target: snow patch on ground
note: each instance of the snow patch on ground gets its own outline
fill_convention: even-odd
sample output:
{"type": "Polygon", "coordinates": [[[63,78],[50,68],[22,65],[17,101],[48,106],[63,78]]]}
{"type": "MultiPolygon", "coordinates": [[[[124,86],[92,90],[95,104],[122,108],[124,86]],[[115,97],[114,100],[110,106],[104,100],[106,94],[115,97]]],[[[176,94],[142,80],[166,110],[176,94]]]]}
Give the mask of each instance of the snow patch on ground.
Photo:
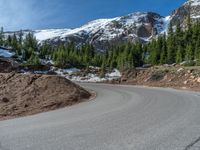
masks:
{"type": "Polygon", "coordinates": [[[119,70],[115,69],[110,73],[107,73],[106,76],[109,77],[121,77],[121,74],[119,70]]]}
{"type": "MultiPolygon", "coordinates": [[[[97,74],[93,73],[88,73],[88,74],[84,76],[80,76],[76,74],[82,71],[76,68],[71,68],[69,69],[57,69],[55,72],[59,75],[65,77],[70,80],[77,82],[99,82],[117,79],[121,77],[121,72],[120,74],[119,70],[115,69],[111,72],[110,73],[106,73],[104,78],[99,77],[97,74]]],[[[95,66],[94,68],[96,68],[95,66]]]]}
{"type": "Polygon", "coordinates": [[[0,49],[0,57],[4,57],[9,58],[15,55],[15,53],[13,52],[7,51],[9,50],[0,49]]]}
{"type": "Polygon", "coordinates": [[[54,65],[54,64],[53,60],[48,59],[50,60],[42,59],[40,59],[40,63],[43,65],[54,65]]]}
{"type": "Polygon", "coordinates": [[[80,69],[75,68],[65,69],[58,69],[56,70],[54,66],[51,70],[55,70],[55,71],[58,75],[63,76],[65,77],[66,75],[66,77],[70,75],[72,75],[76,73],[80,72],[80,69]]]}

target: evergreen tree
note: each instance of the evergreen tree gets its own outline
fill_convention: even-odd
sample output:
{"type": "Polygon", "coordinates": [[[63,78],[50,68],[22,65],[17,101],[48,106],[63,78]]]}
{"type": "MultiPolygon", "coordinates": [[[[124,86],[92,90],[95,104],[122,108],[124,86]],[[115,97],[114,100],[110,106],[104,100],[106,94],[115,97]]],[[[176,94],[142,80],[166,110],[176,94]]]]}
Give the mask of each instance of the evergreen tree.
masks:
{"type": "Polygon", "coordinates": [[[175,41],[174,35],[172,34],[171,36],[170,34],[167,40],[167,46],[168,44],[167,49],[167,63],[168,63],[170,64],[175,63],[176,50],[175,41]]]}
{"type": "Polygon", "coordinates": [[[13,36],[11,38],[11,45],[9,45],[13,48],[11,49],[15,49],[14,50],[18,56],[21,55],[21,51],[19,45],[16,35],[17,34],[13,34],[13,36]]]}
{"type": "Polygon", "coordinates": [[[179,45],[178,50],[176,54],[176,62],[177,64],[182,62],[183,60],[182,59],[181,46],[180,47],[179,45]]]}
{"type": "Polygon", "coordinates": [[[160,60],[160,64],[164,64],[167,63],[167,47],[166,38],[166,34],[164,34],[162,44],[162,50],[161,54],[160,58],[161,56],[160,60]]]}
{"type": "Polygon", "coordinates": [[[104,58],[101,66],[101,68],[100,77],[103,78],[105,77],[106,69],[105,59],[104,58]]]}
{"type": "Polygon", "coordinates": [[[3,27],[1,27],[0,36],[0,46],[3,46],[4,42],[4,37],[5,39],[4,35],[4,31],[3,27]]]}
{"type": "Polygon", "coordinates": [[[193,59],[192,46],[191,45],[187,45],[186,50],[185,59],[188,63],[192,61],[190,60],[194,60],[193,59]]]}
{"type": "Polygon", "coordinates": [[[39,66],[41,64],[39,59],[38,55],[37,55],[33,53],[32,54],[30,58],[29,58],[27,63],[28,65],[39,66]]]}
{"type": "Polygon", "coordinates": [[[12,39],[11,35],[8,35],[6,42],[6,46],[11,46],[12,44],[12,39]]]}
{"type": "Polygon", "coordinates": [[[191,15],[189,11],[187,18],[187,29],[190,30],[191,30],[192,25],[191,20],[191,15]]]}
{"type": "Polygon", "coordinates": [[[197,60],[196,65],[199,66],[200,66],[200,52],[197,57],[197,60]]]}

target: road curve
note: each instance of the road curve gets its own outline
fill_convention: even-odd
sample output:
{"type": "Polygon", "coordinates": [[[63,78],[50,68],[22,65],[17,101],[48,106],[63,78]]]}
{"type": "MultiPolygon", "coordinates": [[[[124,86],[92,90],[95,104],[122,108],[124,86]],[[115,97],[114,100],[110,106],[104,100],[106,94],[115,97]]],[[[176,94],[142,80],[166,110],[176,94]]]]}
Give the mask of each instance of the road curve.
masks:
{"type": "Polygon", "coordinates": [[[121,86],[94,84],[81,84],[90,89],[97,91],[97,97],[95,100],[86,102],[66,108],[54,111],[16,119],[4,121],[0,121],[0,150],[191,150],[200,150],[200,93],[181,91],[169,89],[149,88],[143,87],[121,86]]]}

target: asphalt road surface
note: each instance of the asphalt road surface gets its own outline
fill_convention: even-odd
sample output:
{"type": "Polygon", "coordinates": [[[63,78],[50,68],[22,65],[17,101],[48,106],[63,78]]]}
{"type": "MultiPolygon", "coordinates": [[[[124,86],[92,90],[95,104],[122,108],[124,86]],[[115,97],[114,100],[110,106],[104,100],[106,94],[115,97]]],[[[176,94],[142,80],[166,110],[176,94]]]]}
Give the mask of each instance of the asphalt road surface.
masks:
{"type": "Polygon", "coordinates": [[[0,122],[0,150],[200,150],[200,93],[181,91],[169,89],[149,88],[142,87],[120,86],[89,84],[84,84],[82,85],[97,92],[97,98],[94,100],[86,102],[66,108],[58,110],[26,117],[10,120],[0,122]]]}

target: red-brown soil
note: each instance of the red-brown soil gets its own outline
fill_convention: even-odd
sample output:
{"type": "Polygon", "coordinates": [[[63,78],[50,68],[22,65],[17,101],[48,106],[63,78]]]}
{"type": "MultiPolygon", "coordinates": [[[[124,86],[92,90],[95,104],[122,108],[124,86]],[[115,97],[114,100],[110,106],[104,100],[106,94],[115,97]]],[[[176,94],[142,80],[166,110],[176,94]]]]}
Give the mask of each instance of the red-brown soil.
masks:
{"type": "Polygon", "coordinates": [[[81,87],[62,77],[57,76],[41,75],[25,75],[13,73],[0,73],[0,120],[5,119],[21,116],[29,115],[64,107],[72,105],[87,100],[91,97],[90,93],[81,87]]]}
{"type": "Polygon", "coordinates": [[[184,89],[196,91],[200,91],[200,67],[192,67],[174,66],[157,66],[142,70],[141,69],[135,70],[124,71],[122,75],[121,79],[115,81],[111,81],[108,83],[121,84],[142,85],[146,86],[161,87],[167,87],[179,89],[184,89]]]}

